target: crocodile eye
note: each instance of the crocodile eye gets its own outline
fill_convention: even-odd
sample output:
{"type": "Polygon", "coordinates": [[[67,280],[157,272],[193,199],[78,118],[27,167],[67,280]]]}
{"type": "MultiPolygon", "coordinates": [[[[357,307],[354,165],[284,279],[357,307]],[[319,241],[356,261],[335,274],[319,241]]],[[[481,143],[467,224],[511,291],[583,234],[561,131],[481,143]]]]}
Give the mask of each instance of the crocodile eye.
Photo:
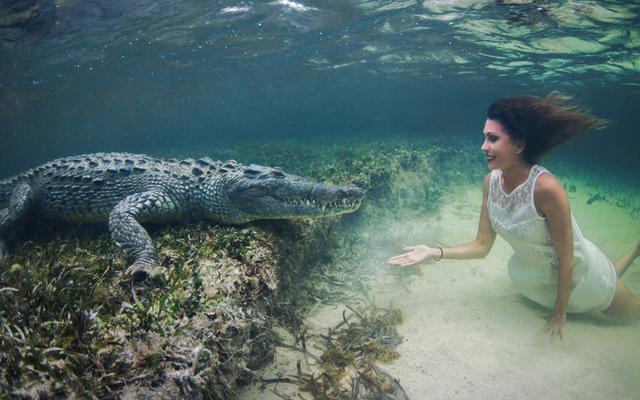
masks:
{"type": "Polygon", "coordinates": [[[244,170],[244,174],[254,176],[260,174],[260,171],[259,171],[252,169],[248,168],[244,170]]]}
{"type": "Polygon", "coordinates": [[[284,178],[285,176],[286,175],[282,172],[277,170],[275,170],[271,172],[270,175],[276,178],[284,178]]]}

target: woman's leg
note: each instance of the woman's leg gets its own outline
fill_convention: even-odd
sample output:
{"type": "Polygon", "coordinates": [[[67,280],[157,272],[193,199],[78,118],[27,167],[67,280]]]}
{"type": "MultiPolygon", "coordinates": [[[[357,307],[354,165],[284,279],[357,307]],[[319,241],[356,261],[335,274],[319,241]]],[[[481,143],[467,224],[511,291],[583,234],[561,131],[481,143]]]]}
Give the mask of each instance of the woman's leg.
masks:
{"type": "Polygon", "coordinates": [[[633,262],[640,254],[640,241],[636,246],[631,249],[621,257],[615,261],[614,266],[618,277],[622,277],[629,267],[633,262]]]}
{"type": "Polygon", "coordinates": [[[617,278],[616,289],[613,301],[608,308],[604,310],[604,313],[614,317],[623,319],[640,320],[640,299],[629,291],[624,285],[619,278],[617,278]]]}

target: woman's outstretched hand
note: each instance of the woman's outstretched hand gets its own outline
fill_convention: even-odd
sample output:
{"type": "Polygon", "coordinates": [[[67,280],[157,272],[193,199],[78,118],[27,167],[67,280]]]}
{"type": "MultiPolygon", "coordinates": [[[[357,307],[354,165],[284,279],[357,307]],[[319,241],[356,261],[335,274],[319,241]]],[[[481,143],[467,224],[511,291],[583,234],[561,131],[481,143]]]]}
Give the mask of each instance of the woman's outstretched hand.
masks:
{"type": "Polygon", "coordinates": [[[414,265],[423,262],[432,260],[441,256],[440,249],[431,247],[424,245],[419,245],[415,246],[404,247],[403,249],[405,253],[397,256],[391,257],[387,260],[387,264],[401,266],[401,267],[414,265]]]}

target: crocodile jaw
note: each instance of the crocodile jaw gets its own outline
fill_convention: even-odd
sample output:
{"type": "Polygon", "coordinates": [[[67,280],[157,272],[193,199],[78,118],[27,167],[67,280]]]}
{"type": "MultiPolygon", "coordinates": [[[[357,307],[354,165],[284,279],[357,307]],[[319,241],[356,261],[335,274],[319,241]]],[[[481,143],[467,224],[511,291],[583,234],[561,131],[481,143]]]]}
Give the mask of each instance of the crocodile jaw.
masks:
{"type": "Polygon", "coordinates": [[[256,185],[238,190],[230,195],[230,200],[239,210],[255,219],[285,219],[335,216],[354,212],[359,208],[364,197],[364,191],[356,187],[350,186],[339,186],[327,185],[306,181],[298,181],[274,184],[269,187],[256,185]]]}

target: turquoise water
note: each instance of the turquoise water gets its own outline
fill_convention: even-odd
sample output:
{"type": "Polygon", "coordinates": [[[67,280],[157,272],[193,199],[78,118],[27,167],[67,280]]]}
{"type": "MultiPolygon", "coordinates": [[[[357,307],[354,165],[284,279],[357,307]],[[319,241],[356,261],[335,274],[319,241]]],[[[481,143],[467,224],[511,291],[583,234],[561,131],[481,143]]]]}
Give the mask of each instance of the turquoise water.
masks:
{"type": "Polygon", "coordinates": [[[1,142],[0,173],[3,177],[54,157],[85,152],[119,150],[168,154],[192,149],[200,154],[229,142],[257,141],[286,143],[349,137],[358,140],[391,136],[411,137],[441,134],[479,138],[487,106],[495,98],[516,94],[543,95],[555,89],[575,96],[575,100],[614,123],[609,129],[579,138],[561,148],[557,154],[570,157],[590,167],[626,175],[629,186],[640,182],[634,171],[639,170],[636,113],[640,98],[640,3],[621,1],[494,1],[479,0],[395,1],[334,0],[218,1],[119,0],[107,2],[99,1],[26,0],[0,3],[0,126],[1,142]]]}

